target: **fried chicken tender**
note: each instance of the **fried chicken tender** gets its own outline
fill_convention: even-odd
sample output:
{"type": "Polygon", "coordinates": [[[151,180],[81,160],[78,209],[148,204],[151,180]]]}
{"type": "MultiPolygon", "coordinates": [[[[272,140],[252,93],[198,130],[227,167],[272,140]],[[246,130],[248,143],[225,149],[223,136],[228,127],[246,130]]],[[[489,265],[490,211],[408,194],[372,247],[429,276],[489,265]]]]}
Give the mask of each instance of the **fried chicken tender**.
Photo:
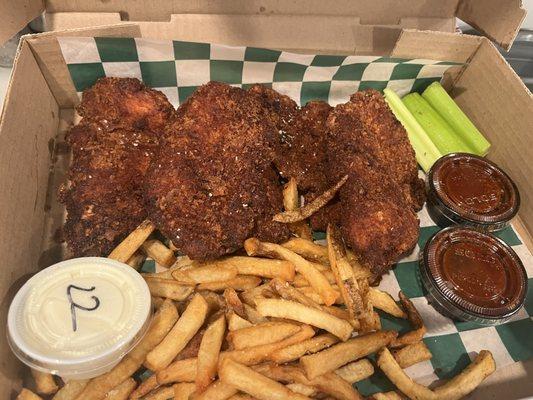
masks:
{"type": "Polygon", "coordinates": [[[68,175],[69,182],[60,189],[59,198],[66,206],[67,217],[63,230],[69,249],[74,256],[105,256],[146,217],[143,195],[143,179],[158,144],[159,133],[168,120],[174,115],[174,109],[162,93],[147,88],[136,79],[124,78],[103,78],[84,93],[78,110],[83,117],[80,123],[69,131],[66,139],[72,150],[72,161],[68,175]]]}
{"type": "Polygon", "coordinates": [[[289,233],[285,225],[272,221],[272,216],[282,210],[282,192],[277,176],[271,165],[279,149],[279,141],[274,122],[256,97],[241,89],[217,82],[211,82],[200,87],[177,111],[178,116],[167,129],[161,143],[158,154],[151,166],[146,178],[145,194],[150,218],[164,235],[169,238],[178,249],[192,258],[202,260],[218,257],[239,250],[248,237],[255,236],[263,240],[278,242],[287,238],[289,233]]]}
{"type": "Polygon", "coordinates": [[[329,131],[328,142],[328,180],[333,183],[348,173],[349,179],[339,192],[343,217],[340,222],[343,235],[348,245],[366,262],[370,265],[376,274],[381,274],[413,249],[418,239],[419,223],[415,211],[421,206],[420,183],[417,176],[417,167],[413,149],[410,145],[405,130],[395,118],[379,92],[372,90],[354,93],[349,102],[336,106],[329,116],[327,123],[329,131]]]}

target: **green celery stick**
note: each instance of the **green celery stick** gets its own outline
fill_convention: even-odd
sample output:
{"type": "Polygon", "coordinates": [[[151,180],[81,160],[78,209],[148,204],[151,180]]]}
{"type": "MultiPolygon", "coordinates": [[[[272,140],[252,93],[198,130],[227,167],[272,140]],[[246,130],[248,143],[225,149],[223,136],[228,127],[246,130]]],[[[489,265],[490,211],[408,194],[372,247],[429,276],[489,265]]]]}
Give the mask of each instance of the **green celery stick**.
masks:
{"type": "Polygon", "coordinates": [[[443,118],[462,139],[466,143],[472,148],[477,155],[484,156],[488,153],[491,144],[480,132],[466,115],[449,95],[439,82],[434,82],[425,89],[422,96],[443,118]]]}
{"type": "Polygon", "coordinates": [[[461,139],[446,122],[422,97],[419,93],[410,93],[402,98],[402,102],[413,115],[442,154],[446,154],[458,152],[465,152],[472,153],[473,151],[461,139]]]}
{"type": "Polygon", "coordinates": [[[399,96],[392,89],[384,89],[385,100],[391,109],[393,113],[407,131],[408,137],[411,144],[414,149],[417,162],[422,167],[424,171],[428,172],[434,162],[442,156],[442,154],[431,140],[424,130],[405,106],[399,96]]]}

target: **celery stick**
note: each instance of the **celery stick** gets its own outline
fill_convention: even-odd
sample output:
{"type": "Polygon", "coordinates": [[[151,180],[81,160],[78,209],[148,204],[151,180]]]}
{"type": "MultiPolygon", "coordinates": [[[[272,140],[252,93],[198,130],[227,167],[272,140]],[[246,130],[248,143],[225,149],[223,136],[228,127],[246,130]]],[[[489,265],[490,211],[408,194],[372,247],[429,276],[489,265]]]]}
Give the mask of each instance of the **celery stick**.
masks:
{"type": "Polygon", "coordinates": [[[402,102],[413,115],[442,154],[446,154],[458,152],[465,152],[472,153],[473,151],[461,139],[446,122],[422,97],[419,93],[410,93],[402,98],[402,102]]]}
{"type": "Polygon", "coordinates": [[[396,117],[407,131],[408,137],[411,144],[414,149],[417,162],[422,167],[424,171],[428,172],[431,167],[437,159],[439,159],[442,155],[435,145],[431,140],[424,130],[405,106],[397,94],[392,89],[384,89],[385,100],[396,117]]]}
{"type": "Polygon", "coordinates": [[[434,82],[425,89],[422,96],[443,118],[462,139],[466,143],[474,150],[475,154],[483,156],[487,154],[491,144],[480,132],[466,115],[449,95],[439,82],[434,82]]]}

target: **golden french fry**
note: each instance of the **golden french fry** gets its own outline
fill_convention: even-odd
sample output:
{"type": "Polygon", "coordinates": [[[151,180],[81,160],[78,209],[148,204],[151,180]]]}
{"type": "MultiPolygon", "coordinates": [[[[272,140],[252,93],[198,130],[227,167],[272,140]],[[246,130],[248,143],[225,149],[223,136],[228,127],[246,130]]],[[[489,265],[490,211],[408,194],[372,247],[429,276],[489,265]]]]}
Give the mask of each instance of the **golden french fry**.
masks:
{"type": "Polygon", "coordinates": [[[185,269],[177,269],[172,272],[172,277],[181,284],[188,285],[194,285],[202,283],[208,283],[231,280],[237,276],[237,268],[230,266],[206,265],[207,266],[196,267],[185,269]]]}
{"type": "Polygon", "coordinates": [[[338,318],[343,319],[349,322],[352,326],[354,330],[354,331],[358,331],[360,327],[360,324],[358,320],[354,319],[352,319],[349,313],[344,309],[338,307],[332,306],[322,306],[324,311],[325,311],[338,318]]]}
{"type": "Polygon", "coordinates": [[[201,327],[206,317],[209,308],[208,304],[201,295],[196,294],[187,307],[185,311],[165,338],[153,349],[147,354],[145,362],[146,367],[154,371],[158,371],[167,367],[178,353],[182,350],[201,327]]]}
{"type": "Polygon", "coordinates": [[[255,365],[268,360],[271,354],[278,350],[310,338],[310,337],[314,336],[314,331],[309,325],[303,325],[298,332],[291,336],[277,342],[261,345],[239,350],[228,351],[221,353],[220,358],[221,361],[226,358],[230,358],[237,362],[246,365],[255,365]]]}
{"type": "Polygon", "coordinates": [[[329,261],[328,250],[325,246],[317,244],[312,241],[301,238],[291,238],[286,242],[282,244],[282,246],[294,252],[307,259],[323,264],[329,265],[329,261]]]}
{"type": "Polygon", "coordinates": [[[189,400],[190,396],[194,393],[195,389],[195,384],[191,383],[180,383],[173,385],[174,392],[174,396],[173,399],[176,400],[189,400]]]}
{"type": "Polygon", "coordinates": [[[298,209],[297,210],[287,211],[274,215],[273,220],[277,222],[286,223],[293,223],[304,220],[314,214],[331,200],[348,179],[348,175],[346,175],[338,181],[335,185],[327,190],[319,196],[309,203],[298,209]]]}
{"type": "Polygon", "coordinates": [[[172,301],[167,299],[156,313],[146,334],[136,347],[125,357],[110,371],[98,377],[91,379],[82,392],[78,395],[77,400],[101,400],[105,395],[108,392],[135,373],[142,364],[146,356],[167,334],[178,319],[178,313],[172,301]]]}
{"type": "Polygon", "coordinates": [[[274,278],[278,277],[285,280],[292,281],[295,275],[295,272],[293,264],[287,261],[256,257],[233,256],[207,263],[206,265],[217,267],[225,267],[236,268],[239,275],[252,275],[267,278],[274,278]]]}
{"type": "Polygon", "coordinates": [[[353,327],[346,321],[338,318],[324,311],[308,307],[296,302],[279,299],[256,299],[257,312],[263,316],[282,318],[298,321],[307,324],[323,329],[335,335],[344,341],[350,337],[353,331],[353,327]]]}
{"type": "Polygon", "coordinates": [[[149,288],[151,295],[155,297],[160,297],[167,298],[179,301],[185,300],[193,291],[192,287],[183,285],[176,281],[171,279],[164,279],[149,277],[144,276],[144,278],[149,288]]]}
{"type": "Polygon", "coordinates": [[[362,398],[356,390],[350,384],[334,373],[329,373],[310,379],[305,374],[301,367],[290,365],[284,365],[264,364],[255,368],[256,371],[274,380],[291,383],[295,382],[310,387],[315,387],[321,392],[325,393],[332,396],[336,399],[347,400],[362,400],[362,398]]]}
{"type": "Polygon", "coordinates": [[[368,295],[371,302],[374,307],[383,311],[389,314],[399,318],[407,318],[406,314],[398,305],[391,295],[385,292],[373,287],[369,287],[368,295]]]}
{"type": "Polygon", "coordinates": [[[300,326],[292,323],[276,322],[267,322],[250,327],[237,330],[231,332],[227,335],[227,339],[234,349],[238,350],[261,345],[277,342],[286,338],[300,331],[300,326]]]}
{"type": "Polygon", "coordinates": [[[37,393],[42,394],[48,395],[57,392],[59,388],[54,379],[52,374],[43,372],[31,369],[31,373],[35,382],[36,389],[37,393]]]}
{"type": "Polygon", "coordinates": [[[364,306],[359,285],[356,279],[352,268],[347,258],[344,244],[340,235],[336,228],[332,225],[328,223],[327,232],[327,247],[329,258],[329,262],[342,298],[345,306],[350,314],[352,319],[360,318],[364,310],[364,306]]]}
{"type": "Polygon", "coordinates": [[[313,354],[331,346],[339,341],[338,338],[330,334],[323,334],[281,349],[274,352],[268,358],[278,364],[281,364],[296,360],[307,354],[313,354]]]}
{"type": "Polygon", "coordinates": [[[410,398],[420,400],[457,400],[470,393],[488,376],[495,371],[495,363],[491,353],[485,350],[481,351],[472,363],[459,374],[447,382],[447,383],[432,390],[413,381],[398,364],[388,349],[384,348],[380,352],[378,356],[377,363],[380,368],[394,385],[402,392],[410,398]]]}
{"type": "Polygon", "coordinates": [[[241,293],[241,297],[243,302],[251,306],[255,306],[255,301],[257,298],[261,298],[265,297],[268,298],[277,297],[272,288],[268,282],[263,284],[247,290],[241,293]]]}
{"type": "Polygon", "coordinates": [[[296,393],[298,393],[306,396],[311,397],[315,396],[317,394],[317,390],[315,388],[299,383],[290,383],[286,385],[288,389],[296,393]]]}
{"type": "Polygon", "coordinates": [[[345,342],[334,345],[318,353],[304,356],[300,359],[300,363],[303,367],[308,378],[312,379],[316,377],[335,370],[348,363],[357,360],[370,354],[389,344],[398,334],[394,331],[380,331],[374,333],[358,336],[345,342]]]}
{"type": "Polygon", "coordinates": [[[428,360],[432,358],[432,354],[431,353],[423,341],[419,341],[421,342],[414,343],[401,348],[401,349],[392,351],[393,356],[397,362],[402,368],[406,368],[419,362],[428,360]]]}
{"type": "Polygon", "coordinates": [[[308,397],[292,392],[283,385],[256,372],[252,369],[244,365],[238,363],[230,359],[226,359],[221,362],[219,372],[220,380],[225,383],[230,385],[243,392],[247,393],[260,400],[299,400],[310,399],[308,397]]]}
{"type": "MultiPolygon", "coordinates": [[[[327,269],[321,264],[315,263],[311,264],[324,275],[330,284],[336,284],[335,276],[332,271],[328,267],[327,269]]],[[[310,285],[308,281],[300,274],[296,274],[294,280],[290,283],[296,287],[309,287],[310,285]]]]}
{"type": "Polygon", "coordinates": [[[219,380],[216,380],[208,386],[204,392],[200,394],[194,396],[194,400],[225,400],[230,398],[238,392],[238,390],[232,386],[226,383],[219,380]]]}
{"type": "Polygon", "coordinates": [[[228,323],[228,331],[232,331],[253,326],[252,323],[236,314],[235,312],[231,311],[230,311],[226,314],[226,318],[228,323]]]}
{"type": "Polygon", "coordinates": [[[290,300],[295,301],[312,308],[318,309],[322,309],[320,305],[315,302],[310,298],[293,287],[287,282],[276,278],[277,279],[272,279],[269,283],[270,287],[282,298],[286,300],[290,300]]]}
{"type": "Polygon", "coordinates": [[[244,304],[244,306],[247,318],[252,324],[258,324],[266,322],[268,322],[268,319],[259,314],[255,308],[247,304],[244,304]]]}
{"type": "Polygon", "coordinates": [[[359,332],[362,333],[366,333],[374,331],[377,331],[381,329],[381,322],[378,314],[374,311],[372,302],[371,302],[369,294],[370,290],[369,284],[367,279],[359,279],[358,283],[361,295],[363,302],[363,311],[359,318],[360,325],[359,332]]]}
{"type": "Polygon", "coordinates": [[[144,243],[140,246],[147,256],[151,258],[159,264],[168,268],[172,266],[176,260],[175,256],[173,251],[167,247],[161,242],[155,239],[151,239],[144,241],[144,243]]]}
{"type": "Polygon", "coordinates": [[[22,389],[22,390],[16,398],[16,400],[42,400],[42,398],[36,394],[29,390],[25,388],[22,389]]]}
{"type": "Polygon", "coordinates": [[[120,243],[107,257],[121,262],[126,263],[141,246],[150,235],[155,229],[155,226],[150,220],[145,220],[120,243]]]}
{"type": "Polygon", "coordinates": [[[251,289],[261,284],[261,278],[254,276],[242,275],[238,275],[234,278],[229,280],[199,284],[197,287],[198,290],[208,290],[216,292],[220,292],[225,290],[227,288],[233,288],[234,290],[241,291],[251,289]]]}
{"type": "Polygon", "coordinates": [[[140,269],[146,257],[142,253],[137,251],[126,261],[126,264],[135,269],[138,270],[140,269]]]}
{"type": "Polygon", "coordinates": [[[420,315],[411,301],[400,290],[399,295],[400,301],[403,307],[407,311],[407,316],[410,322],[414,329],[402,335],[397,338],[389,345],[391,348],[395,348],[402,347],[407,345],[416,343],[421,341],[426,332],[426,328],[420,315]]]}
{"type": "Polygon", "coordinates": [[[224,299],[220,294],[209,291],[203,290],[205,291],[199,291],[197,290],[196,292],[202,295],[209,305],[210,310],[214,311],[214,312],[225,309],[226,307],[226,303],[224,299]]]}
{"type": "MultiPolygon", "coordinates": [[[[295,178],[291,177],[288,182],[284,185],[283,192],[283,199],[284,209],[287,211],[294,211],[299,209],[300,205],[299,196],[297,186],[297,182],[295,178]]],[[[312,233],[310,227],[304,221],[300,221],[289,225],[291,232],[302,238],[308,239],[312,239],[312,233]]]]}
{"type": "Polygon", "coordinates": [[[63,387],[55,394],[52,400],[75,400],[78,396],[84,389],[88,385],[89,379],[84,380],[71,380],[67,381],[63,387]]]}
{"type": "Polygon", "coordinates": [[[225,316],[222,314],[212,323],[207,328],[201,342],[197,358],[197,370],[195,382],[196,386],[196,393],[200,394],[209,386],[216,376],[218,360],[221,346],[223,341],[226,328],[226,323],[225,316]]]}
{"type": "Polygon", "coordinates": [[[372,397],[375,400],[402,400],[402,399],[398,393],[394,391],[390,391],[388,392],[382,392],[373,394],[372,397]]]}
{"type": "Polygon", "coordinates": [[[177,382],[194,382],[196,378],[197,364],[197,358],[189,358],[191,359],[186,359],[175,361],[166,368],[156,373],[157,381],[161,385],[177,382]]]}
{"type": "Polygon", "coordinates": [[[173,399],[174,397],[175,389],[172,387],[162,387],[149,394],[142,399],[145,400],[166,400],[173,399]]]}
{"type": "Polygon", "coordinates": [[[164,298],[160,297],[156,297],[152,296],[151,299],[152,304],[155,309],[159,309],[165,300],[164,298]]]}
{"type": "Polygon", "coordinates": [[[374,374],[374,368],[372,364],[368,359],[362,359],[357,361],[352,362],[334,371],[334,373],[338,375],[349,383],[353,384],[359,381],[367,378],[374,374]]]}
{"type": "Polygon", "coordinates": [[[105,400],[127,400],[137,385],[136,381],[130,377],[117,386],[106,394],[105,400]]]}
{"type": "Polygon", "coordinates": [[[157,378],[155,374],[152,375],[140,383],[138,387],[129,395],[129,400],[135,400],[141,398],[159,387],[159,383],[157,382],[157,378]]]}
{"type": "Polygon", "coordinates": [[[246,240],[244,245],[245,249],[249,255],[261,255],[269,257],[281,258],[292,263],[294,265],[297,272],[302,274],[309,283],[322,298],[325,304],[332,305],[339,294],[332,288],[327,279],[321,272],[314,267],[314,265],[299,255],[277,244],[265,242],[261,242],[255,238],[251,238],[246,240]]]}
{"type": "Polygon", "coordinates": [[[247,394],[243,393],[238,393],[228,398],[228,400],[257,400],[256,398],[247,394]]]}
{"type": "Polygon", "coordinates": [[[238,315],[244,317],[246,314],[243,303],[241,301],[236,291],[232,288],[228,288],[224,290],[223,296],[225,300],[227,307],[238,315]]]}

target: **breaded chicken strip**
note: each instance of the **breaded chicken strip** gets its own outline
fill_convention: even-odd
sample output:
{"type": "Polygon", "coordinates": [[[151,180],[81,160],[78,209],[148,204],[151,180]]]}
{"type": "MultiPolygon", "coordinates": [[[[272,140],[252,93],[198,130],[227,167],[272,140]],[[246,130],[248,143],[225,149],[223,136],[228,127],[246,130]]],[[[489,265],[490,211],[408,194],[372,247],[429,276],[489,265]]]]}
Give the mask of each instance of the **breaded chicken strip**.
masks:
{"type": "Polygon", "coordinates": [[[241,89],[220,83],[212,82],[200,87],[178,110],[178,116],[166,131],[157,156],[151,166],[146,179],[146,198],[150,218],[164,235],[169,238],[178,249],[192,258],[203,260],[218,257],[239,250],[247,238],[253,236],[270,241],[281,241],[288,237],[287,226],[272,221],[272,216],[282,209],[281,187],[271,165],[278,151],[279,143],[278,135],[273,121],[256,97],[241,89]]]}
{"type": "Polygon", "coordinates": [[[64,232],[68,247],[74,256],[105,256],[146,217],[142,189],[144,176],[158,143],[158,139],[163,128],[174,115],[175,111],[163,93],[145,87],[139,80],[131,78],[101,78],[95,85],[84,92],[78,111],[83,118],[80,124],[72,128],[65,138],[72,149],[72,161],[68,176],[69,182],[60,189],[60,200],[66,204],[67,214],[64,232]]]}
{"type": "Polygon", "coordinates": [[[349,179],[339,192],[343,216],[340,222],[343,235],[347,243],[379,276],[413,249],[418,238],[419,222],[414,210],[420,207],[419,199],[412,195],[412,188],[418,188],[417,168],[413,150],[409,143],[405,130],[395,118],[379,93],[372,90],[355,93],[349,102],[336,106],[329,116],[327,124],[329,129],[328,144],[328,180],[334,182],[349,173],[349,179]]]}

